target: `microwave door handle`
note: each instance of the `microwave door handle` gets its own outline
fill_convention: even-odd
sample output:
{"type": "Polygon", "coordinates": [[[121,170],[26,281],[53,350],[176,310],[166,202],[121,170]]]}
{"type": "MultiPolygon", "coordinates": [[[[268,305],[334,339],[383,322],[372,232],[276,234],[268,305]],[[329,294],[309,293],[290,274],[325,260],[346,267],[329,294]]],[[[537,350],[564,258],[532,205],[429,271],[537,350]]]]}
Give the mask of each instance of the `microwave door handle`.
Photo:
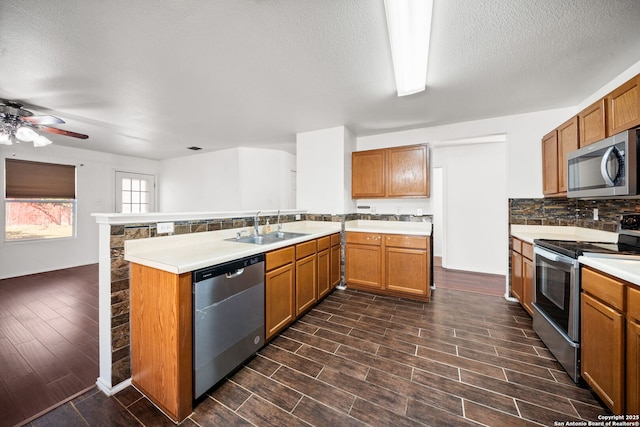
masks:
{"type": "Polygon", "coordinates": [[[614,186],[614,182],[609,173],[607,165],[609,159],[611,155],[616,148],[615,146],[612,146],[607,149],[602,157],[601,162],[601,174],[603,178],[608,186],[614,186]]]}

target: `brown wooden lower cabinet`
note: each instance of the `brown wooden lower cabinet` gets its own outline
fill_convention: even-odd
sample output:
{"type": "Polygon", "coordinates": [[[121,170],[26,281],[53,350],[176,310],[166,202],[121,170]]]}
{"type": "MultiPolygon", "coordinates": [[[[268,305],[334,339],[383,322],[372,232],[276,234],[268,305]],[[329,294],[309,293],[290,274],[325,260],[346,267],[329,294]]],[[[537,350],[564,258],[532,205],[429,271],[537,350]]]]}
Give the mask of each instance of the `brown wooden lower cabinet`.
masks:
{"type": "Polygon", "coordinates": [[[640,362],[640,288],[624,281],[587,267],[583,267],[581,283],[582,287],[581,302],[581,374],[585,381],[615,414],[638,414],[640,381],[638,369],[640,362]]]}
{"type": "Polygon", "coordinates": [[[380,290],[384,289],[382,281],[382,237],[380,234],[347,232],[346,238],[345,279],[348,284],[359,289],[372,290],[380,290]]]}
{"type": "Polygon", "coordinates": [[[137,264],[130,263],[130,319],[132,384],[175,421],[181,421],[192,412],[192,296],[191,273],[175,274],[137,264]]]}
{"type": "Polygon", "coordinates": [[[295,319],[295,248],[292,246],[266,253],[265,258],[265,339],[268,340],[279,332],[295,319]]]}
{"type": "Polygon", "coordinates": [[[340,281],[340,234],[320,238],[265,253],[266,264],[265,286],[266,340],[268,341],[317,303],[322,298],[328,294],[340,281]]]}
{"type": "Polygon", "coordinates": [[[341,240],[340,233],[337,233],[330,236],[330,285],[332,289],[339,285],[341,281],[341,240]]]}
{"type": "Polygon", "coordinates": [[[533,298],[533,274],[534,270],[533,259],[533,245],[512,236],[511,265],[511,293],[516,298],[527,312],[532,316],[533,314],[533,308],[532,304],[533,298]]]}
{"type": "Polygon", "coordinates": [[[581,344],[582,348],[581,371],[584,379],[602,399],[607,406],[615,413],[621,413],[623,409],[624,371],[624,316],[612,308],[598,301],[587,294],[583,294],[581,307],[582,325],[581,344]]]}
{"type": "Polygon", "coordinates": [[[299,316],[313,306],[317,301],[317,240],[313,240],[298,244],[297,243],[296,248],[296,316],[299,316]]]}
{"type": "Polygon", "coordinates": [[[430,237],[423,236],[354,232],[346,232],[346,238],[345,281],[352,288],[415,298],[428,301],[430,297],[431,258],[430,237]]]}
{"type": "Polygon", "coordinates": [[[627,321],[626,325],[627,329],[626,341],[626,408],[625,410],[627,414],[640,414],[640,288],[629,285],[627,288],[627,321]]]}
{"type": "Polygon", "coordinates": [[[330,249],[324,249],[326,250],[319,251],[317,255],[317,300],[322,298],[329,293],[332,288],[331,283],[331,266],[330,249]]]}

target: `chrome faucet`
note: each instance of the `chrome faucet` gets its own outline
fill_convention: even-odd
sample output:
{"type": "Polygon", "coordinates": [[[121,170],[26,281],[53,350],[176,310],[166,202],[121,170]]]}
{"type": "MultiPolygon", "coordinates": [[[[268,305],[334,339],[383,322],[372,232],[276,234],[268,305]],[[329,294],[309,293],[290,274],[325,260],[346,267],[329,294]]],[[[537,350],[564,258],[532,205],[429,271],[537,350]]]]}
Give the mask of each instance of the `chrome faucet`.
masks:
{"type": "Polygon", "coordinates": [[[278,210],[277,213],[277,231],[280,232],[282,227],[282,224],[280,222],[280,210],[278,210]]]}
{"type": "Polygon", "coordinates": [[[254,219],[254,231],[256,236],[260,235],[259,228],[259,216],[258,216],[261,211],[259,211],[255,214],[254,219]]]}

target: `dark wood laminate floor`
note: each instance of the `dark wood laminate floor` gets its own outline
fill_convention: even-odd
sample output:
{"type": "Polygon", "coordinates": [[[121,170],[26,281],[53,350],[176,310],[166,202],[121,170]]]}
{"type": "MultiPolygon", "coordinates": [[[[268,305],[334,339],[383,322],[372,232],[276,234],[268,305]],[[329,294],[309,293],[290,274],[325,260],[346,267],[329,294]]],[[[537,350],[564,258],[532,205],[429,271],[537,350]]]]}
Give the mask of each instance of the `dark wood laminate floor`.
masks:
{"type": "Polygon", "coordinates": [[[0,426],[13,426],[31,418],[73,396],[94,386],[99,373],[98,334],[98,264],[81,267],[0,280],[0,426]]]}
{"type": "MultiPolygon", "coordinates": [[[[248,363],[199,402],[192,415],[181,424],[187,426],[228,426],[232,425],[281,426],[311,425],[318,426],[399,426],[408,425],[453,426],[477,425],[498,426],[553,425],[557,421],[596,421],[598,415],[608,413],[590,391],[575,385],[533,332],[530,318],[519,305],[499,297],[441,287],[434,292],[431,304],[348,290],[334,292],[262,350],[248,363]]],[[[32,426],[85,425],[132,426],[169,426],[173,424],[132,386],[110,398],[95,390],[88,392],[33,422],[32,426]]]]}

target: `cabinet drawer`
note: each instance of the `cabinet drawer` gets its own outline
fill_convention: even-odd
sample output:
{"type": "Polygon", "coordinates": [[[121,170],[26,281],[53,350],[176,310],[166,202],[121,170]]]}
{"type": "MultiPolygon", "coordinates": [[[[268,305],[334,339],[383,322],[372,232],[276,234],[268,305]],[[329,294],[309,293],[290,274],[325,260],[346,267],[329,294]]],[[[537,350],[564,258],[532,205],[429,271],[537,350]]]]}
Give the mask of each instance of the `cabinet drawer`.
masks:
{"type": "Polygon", "coordinates": [[[319,252],[328,249],[330,246],[330,238],[331,237],[328,236],[317,239],[317,251],[319,252]]]}
{"type": "Polygon", "coordinates": [[[385,245],[391,247],[407,248],[418,249],[427,249],[427,238],[423,236],[401,235],[394,234],[385,235],[385,245]]]}
{"type": "Polygon", "coordinates": [[[312,240],[310,241],[301,243],[296,245],[296,259],[298,260],[313,254],[316,253],[316,240],[312,240]]]}
{"type": "Polygon", "coordinates": [[[341,238],[339,233],[337,233],[330,236],[331,242],[331,246],[335,246],[340,245],[340,242],[341,238]]]}
{"type": "Polygon", "coordinates": [[[640,288],[628,284],[627,289],[627,317],[631,318],[636,322],[640,323],[640,288]]]}
{"type": "Polygon", "coordinates": [[[369,245],[373,245],[380,246],[382,241],[381,234],[374,233],[352,232],[348,232],[346,236],[346,243],[351,243],[369,245]]]}
{"type": "Polygon", "coordinates": [[[525,242],[522,242],[522,255],[526,258],[533,260],[533,245],[529,243],[525,242]]]}
{"type": "Polygon", "coordinates": [[[266,262],[266,270],[269,271],[282,266],[294,262],[295,249],[293,245],[285,248],[280,249],[269,252],[267,252],[265,256],[266,262]]]}
{"type": "Polygon", "coordinates": [[[516,252],[521,254],[522,252],[522,241],[514,237],[512,237],[512,250],[516,252]]]}
{"type": "Polygon", "coordinates": [[[623,311],[624,305],[625,284],[601,273],[587,268],[582,268],[582,274],[581,285],[583,290],[594,297],[611,306],[619,311],[623,311]]]}

